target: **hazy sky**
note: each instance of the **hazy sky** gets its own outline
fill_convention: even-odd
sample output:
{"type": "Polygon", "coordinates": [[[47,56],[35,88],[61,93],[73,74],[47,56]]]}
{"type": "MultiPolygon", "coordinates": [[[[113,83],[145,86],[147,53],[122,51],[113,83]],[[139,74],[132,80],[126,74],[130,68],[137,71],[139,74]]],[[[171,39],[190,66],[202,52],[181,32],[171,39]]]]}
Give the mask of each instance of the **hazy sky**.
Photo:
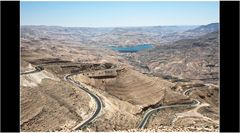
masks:
{"type": "Polygon", "coordinates": [[[31,2],[24,1],[26,2],[21,2],[20,10],[21,20],[21,25],[51,25],[75,27],[104,27],[127,26],[146,26],[169,25],[200,25],[207,24],[215,22],[219,22],[219,2],[215,1],[209,2],[210,1],[190,2],[175,2],[171,1],[167,2],[160,1],[156,2],[93,2],[31,2]]]}

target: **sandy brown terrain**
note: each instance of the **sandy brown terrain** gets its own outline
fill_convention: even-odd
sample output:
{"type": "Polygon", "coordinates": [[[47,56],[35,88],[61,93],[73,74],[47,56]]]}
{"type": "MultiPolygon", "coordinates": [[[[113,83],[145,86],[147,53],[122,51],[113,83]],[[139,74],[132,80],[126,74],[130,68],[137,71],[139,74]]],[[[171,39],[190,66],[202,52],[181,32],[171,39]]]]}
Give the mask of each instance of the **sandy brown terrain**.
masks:
{"type": "Polygon", "coordinates": [[[77,88],[71,85],[66,82],[64,82],[52,74],[45,71],[41,72],[27,75],[21,75],[21,114],[21,131],[54,131],[69,130],[78,123],[89,116],[89,115],[94,109],[94,105],[93,107],[94,102],[85,94],[77,88]],[[77,102],[79,101],[87,101],[85,102],[77,102]],[[53,76],[51,77],[47,75],[53,76]]]}
{"type": "MultiPolygon", "coordinates": [[[[102,107],[100,113],[82,129],[76,131],[218,131],[219,121],[219,96],[218,77],[214,80],[190,80],[193,78],[201,78],[205,79],[215,77],[218,73],[217,48],[217,44],[212,48],[211,44],[201,47],[193,47],[189,53],[189,41],[180,41],[168,48],[167,46],[157,47],[162,49],[156,49],[149,52],[145,51],[133,53],[119,53],[108,48],[95,45],[88,46],[83,43],[72,40],[60,40],[52,38],[48,39],[36,40],[24,35],[21,41],[21,72],[34,71],[36,66],[43,65],[43,70],[37,71],[33,73],[23,74],[20,76],[21,110],[21,131],[74,131],[75,127],[90,118],[98,107],[95,100],[87,93],[82,89],[66,80],[66,75],[71,74],[71,80],[86,87],[91,92],[98,96],[102,103],[102,107]],[[148,110],[161,106],[192,103],[193,99],[198,100],[201,104],[195,107],[181,107],[161,109],[152,114],[145,127],[146,129],[137,129],[140,122],[148,110]]],[[[215,43],[215,41],[210,40],[210,43],[215,43]]]]}

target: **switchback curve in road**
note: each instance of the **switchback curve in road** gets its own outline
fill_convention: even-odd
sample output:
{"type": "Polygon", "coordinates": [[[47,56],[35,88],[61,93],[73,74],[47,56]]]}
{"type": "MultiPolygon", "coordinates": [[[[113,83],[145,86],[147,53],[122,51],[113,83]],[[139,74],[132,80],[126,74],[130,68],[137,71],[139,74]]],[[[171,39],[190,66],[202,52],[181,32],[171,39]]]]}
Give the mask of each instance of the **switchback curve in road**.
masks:
{"type": "MultiPolygon", "coordinates": [[[[102,102],[100,98],[95,94],[93,93],[87,88],[83,85],[80,84],[82,83],[76,83],[75,81],[68,77],[75,75],[73,74],[68,74],[64,76],[64,80],[65,80],[73,84],[84,91],[91,97],[93,98],[96,103],[96,109],[92,116],[89,118],[85,120],[73,128],[73,130],[77,130],[81,129],[87,125],[91,122],[98,116],[102,109],[102,102]]],[[[35,70],[28,71],[24,72],[21,72],[20,75],[25,75],[33,73],[39,72],[45,69],[44,68],[43,66],[46,64],[41,64],[43,65],[39,65],[35,67],[34,66],[35,70]]]]}
{"type": "Polygon", "coordinates": [[[193,103],[187,104],[180,104],[172,105],[162,106],[152,109],[148,110],[145,114],[143,118],[138,127],[139,128],[143,129],[147,123],[151,115],[157,111],[161,109],[169,108],[182,107],[195,107],[199,105],[201,103],[197,100],[195,99],[191,102],[193,103]]]}
{"type": "Polygon", "coordinates": [[[98,116],[102,109],[102,102],[100,98],[95,94],[90,91],[90,90],[80,83],[75,82],[75,81],[68,77],[75,75],[74,74],[70,75],[72,74],[69,74],[64,76],[64,80],[65,80],[72,83],[73,84],[87,93],[95,100],[96,104],[96,109],[92,116],[89,118],[85,120],[73,128],[73,130],[79,130],[81,129],[91,122],[98,116]]]}
{"type": "MultiPolygon", "coordinates": [[[[173,105],[159,106],[159,107],[148,110],[144,115],[139,125],[138,124],[138,128],[139,128],[143,129],[147,123],[151,115],[157,111],[161,109],[168,108],[183,107],[196,107],[200,105],[200,101],[196,100],[198,99],[193,99],[192,103],[188,104],[179,104],[173,105]]],[[[183,95],[187,95],[189,94],[188,92],[195,89],[191,88],[186,90],[183,92],[183,95]]]]}

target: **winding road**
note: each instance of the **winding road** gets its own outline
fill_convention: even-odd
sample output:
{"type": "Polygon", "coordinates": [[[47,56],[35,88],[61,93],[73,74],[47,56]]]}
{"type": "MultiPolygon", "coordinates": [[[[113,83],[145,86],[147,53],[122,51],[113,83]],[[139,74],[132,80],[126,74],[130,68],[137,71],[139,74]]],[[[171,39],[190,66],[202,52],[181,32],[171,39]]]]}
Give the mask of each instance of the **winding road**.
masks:
{"type": "Polygon", "coordinates": [[[39,65],[35,67],[35,70],[25,71],[27,72],[21,72],[20,75],[24,75],[34,73],[39,72],[43,70],[44,70],[43,65],[39,65]]]}
{"type": "MultiPolygon", "coordinates": [[[[96,118],[100,113],[102,109],[102,105],[103,105],[102,101],[97,94],[96,94],[92,92],[83,84],[75,81],[70,78],[72,76],[77,75],[75,74],[68,74],[64,76],[64,80],[69,82],[76,86],[87,93],[89,96],[93,98],[96,104],[96,109],[94,113],[87,119],[83,121],[72,129],[75,130],[79,130],[86,126],[96,118]]],[[[143,129],[147,123],[152,114],[160,110],[161,109],[169,108],[184,107],[196,107],[200,105],[200,102],[197,100],[195,99],[191,102],[193,103],[179,104],[173,105],[159,106],[159,107],[148,110],[144,115],[143,118],[140,123],[138,127],[139,128],[143,129]]],[[[19,73],[22,75],[34,73],[39,72],[43,70],[44,70],[44,68],[43,66],[47,64],[43,64],[35,67],[35,70],[33,70],[25,72],[19,73]]],[[[187,95],[190,93],[188,92],[192,90],[195,88],[191,88],[186,90],[182,93],[185,95],[187,95]]]]}
{"type": "MultiPolygon", "coordinates": [[[[97,95],[92,92],[86,87],[80,83],[78,83],[70,78],[70,76],[77,75],[75,74],[68,74],[64,76],[64,80],[69,82],[86,92],[89,96],[93,98],[96,103],[96,108],[95,112],[91,115],[91,117],[83,121],[72,129],[75,130],[79,130],[86,126],[87,125],[91,122],[98,116],[102,109],[102,103],[101,99],[97,95]]],[[[34,73],[39,72],[43,70],[44,70],[44,69],[43,65],[39,65],[35,67],[35,70],[33,70],[25,72],[20,73],[20,75],[24,75],[34,73]]]]}
{"type": "Polygon", "coordinates": [[[190,88],[186,90],[183,92],[183,95],[189,95],[191,91],[197,89],[195,88],[190,88]]]}
{"type": "MultiPolygon", "coordinates": [[[[187,104],[179,104],[173,105],[159,106],[159,107],[148,110],[143,117],[143,118],[138,127],[138,128],[143,129],[147,123],[152,114],[160,110],[161,109],[169,108],[182,107],[196,107],[200,105],[200,102],[197,100],[195,99],[191,102],[193,103],[187,104]]],[[[186,90],[186,92],[185,90],[183,94],[186,95],[188,95],[188,92],[194,89],[191,88],[189,89],[186,90]]]]}
{"type": "Polygon", "coordinates": [[[83,90],[87,93],[95,100],[96,104],[96,109],[92,116],[86,120],[85,120],[79,124],[75,127],[74,128],[73,130],[79,130],[81,129],[94,120],[98,115],[101,112],[102,108],[102,102],[100,98],[95,94],[93,93],[87,88],[83,85],[80,84],[82,83],[78,83],[73,80],[70,78],[68,77],[75,75],[73,74],[68,74],[64,76],[64,80],[71,82],[73,84],[79,88],[83,90]]]}
{"type": "Polygon", "coordinates": [[[143,118],[138,127],[139,128],[143,129],[147,123],[151,115],[157,111],[160,111],[158,110],[168,108],[183,107],[196,107],[201,103],[197,100],[192,100],[194,101],[190,104],[182,104],[172,105],[162,106],[152,109],[148,110],[145,114],[143,118]]]}

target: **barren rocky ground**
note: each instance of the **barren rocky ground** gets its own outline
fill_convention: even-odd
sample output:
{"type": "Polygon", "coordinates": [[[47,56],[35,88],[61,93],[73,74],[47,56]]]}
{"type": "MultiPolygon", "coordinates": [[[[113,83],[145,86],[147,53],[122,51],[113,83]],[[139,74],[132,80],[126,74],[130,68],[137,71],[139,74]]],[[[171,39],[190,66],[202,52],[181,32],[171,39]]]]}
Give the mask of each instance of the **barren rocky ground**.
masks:
{"type": "Polygon", "coordinates": [[[89,90],[93,94],[97,95],[101,101],[102,107],[99,114],[82,128],[76,131],[194,131],[218,131],[219,121],[219,86],[218,82],[219,66],[218,53],[219,43],[218,30],[206,30],[213,25],[196,27],[184,27],[173,30],[175,27],[165,27],[133,28],[87,29],[75,29],[63,30],[65,27],[32,26],[21,27],[21,72],[31,72],[20,76],[21,114],[21,131],[74,131],[78,125],[84,122],[92,116],[98,107],[93,97],[75,84],[80,84],[89,90]],[[144,129],[137,129],[140,123],[147,111],[160,106],[169,106],[179,104],[190,104],[194,98],[201,103],[195,107],[177,107],[161,109],[152,114],[146,124],[144,129]],[[118,52],[111,49],[107,44],[113,44],[120,47],[136,45],[143,43],[153,43],[154,48],[137,52],[123,53],[118,52]],[[71,74],[70,79],[76,83],[74,84],[65,79],[67,74],[71,74]],[[43,70],[34,71],[39,64],[43,70]]]}

